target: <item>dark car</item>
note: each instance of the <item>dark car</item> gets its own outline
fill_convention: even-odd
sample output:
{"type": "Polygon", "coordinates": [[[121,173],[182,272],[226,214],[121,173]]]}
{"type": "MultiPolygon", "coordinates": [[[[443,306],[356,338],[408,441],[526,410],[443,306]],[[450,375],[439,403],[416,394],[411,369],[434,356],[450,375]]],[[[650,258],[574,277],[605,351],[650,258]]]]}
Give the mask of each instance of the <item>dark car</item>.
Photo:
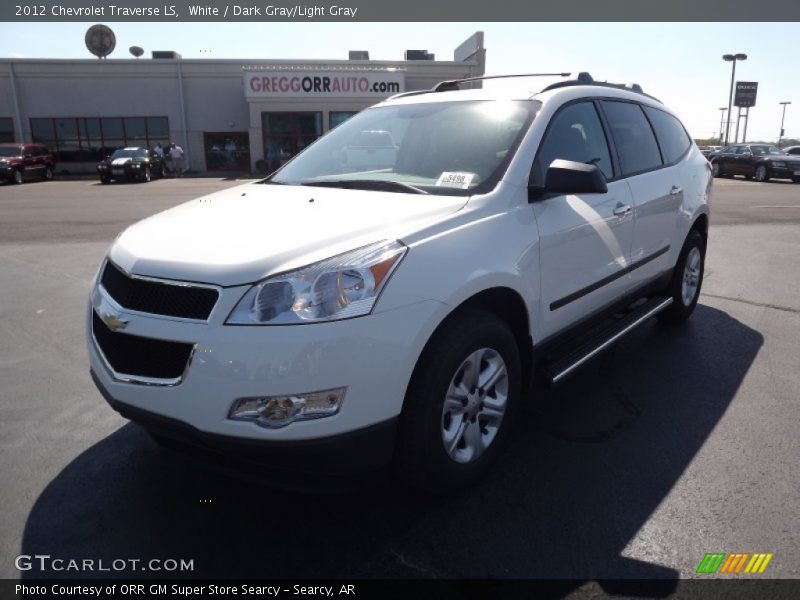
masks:
{"type": "Polygon", "coordinates": [[[26,179],[35,178],[46,180],[52,180],[55,163],[55,156],[44,144],[32,144],[2,143],[0,147],[0,181],[12,181],[19,184],[23,183],[26,179]]]}
{"type": "Polygon", "coordinates": [[[148,182],[154,177],[163,177],[165,168],[163,160],[156,154],[146,148],[136,147],[119,148],[109,157],[99,163],[97,167],[101,182],[105,184],[109,183],[113,180],[123,180],[148,182]]]}
{"type": "Polygon", "coordinates": [[[791,146],[783,149],[787,154],[792,155],[800,155],[800,146],[791,146]]]}
{"type": "Polygon", "coordinates": [[[746,178],[754,178],[758,181],[765,182],[772,178],[777,179],[790,179],[796,183],[800,182],[800,156],[794,156],[788,154],[776,146],[763,144],[737,144],[726,147],[710,159],[715,177],[742,175],[746,178]]]}

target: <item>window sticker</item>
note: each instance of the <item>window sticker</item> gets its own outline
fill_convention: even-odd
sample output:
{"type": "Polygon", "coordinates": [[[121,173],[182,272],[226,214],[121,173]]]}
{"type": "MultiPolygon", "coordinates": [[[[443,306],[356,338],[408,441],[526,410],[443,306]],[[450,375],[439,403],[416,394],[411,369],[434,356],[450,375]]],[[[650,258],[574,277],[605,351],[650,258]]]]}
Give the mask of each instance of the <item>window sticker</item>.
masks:
{"type": "Polygon", "coordinates": [[[470,185],[475,175],[474,173],[466,172],[442,172],[437,181],[435,186],[463,189],[467,189],[470,185]]]}

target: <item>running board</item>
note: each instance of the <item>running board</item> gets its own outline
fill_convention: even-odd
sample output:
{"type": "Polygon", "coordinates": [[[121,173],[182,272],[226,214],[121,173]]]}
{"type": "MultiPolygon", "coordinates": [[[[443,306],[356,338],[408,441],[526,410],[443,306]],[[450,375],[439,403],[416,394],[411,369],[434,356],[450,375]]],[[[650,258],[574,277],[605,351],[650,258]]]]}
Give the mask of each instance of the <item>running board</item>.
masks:
{"type": "Polygon", "coordinates": [[[557,384],[581,366],[652,317],[669,307],[673,303],[673,298],[656,297],[642,304],[616,320],[610,325],[557,358],[544,367],[543,372],[550,384],[557,384]]]}

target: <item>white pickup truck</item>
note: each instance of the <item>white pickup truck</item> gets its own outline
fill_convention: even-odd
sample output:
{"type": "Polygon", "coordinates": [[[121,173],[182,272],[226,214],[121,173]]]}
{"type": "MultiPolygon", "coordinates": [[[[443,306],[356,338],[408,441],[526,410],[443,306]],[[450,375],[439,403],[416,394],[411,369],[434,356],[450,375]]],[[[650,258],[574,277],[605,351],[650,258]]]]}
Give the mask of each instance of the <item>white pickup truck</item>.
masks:
{"type": "Polygon", "coordinates": [[[694,311],[702,283],[712,179],[709,166],[675,114],[634,86],[594,82],[587,73],[535,93],[458,89],[461,82],[443,82],[430,91],[400,94],[360,113],[327,134],[266,179],[196,199],[135,224],[120,235],[103,261],[90,297],[86,327],[92,376],[110,405],[169,445],[196,452],[251,475],[284,485],[335,486],[390,471],[421,488],[443,492],[476,480],[496,459],[523,403],[535,400],[528,384],[534,374],[556,383],[650,316],[678,324],[694,311]],[[390,164],[342,165],[342,152],[373,131],[389,132],[396,147],[390,164]]]}

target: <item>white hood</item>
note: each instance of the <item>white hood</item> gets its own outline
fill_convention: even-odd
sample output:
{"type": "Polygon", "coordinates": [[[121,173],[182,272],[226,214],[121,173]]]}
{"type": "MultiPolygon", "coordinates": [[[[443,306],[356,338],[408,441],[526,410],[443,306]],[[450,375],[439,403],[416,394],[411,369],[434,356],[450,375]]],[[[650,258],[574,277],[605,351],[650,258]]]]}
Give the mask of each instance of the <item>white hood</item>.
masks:
{"type": "Polygon", "coordinates": [[[123,166],[129,163],[132,159],[130,157],[126,157],[124,158],[118,158],[111,161],[112,166],[117,167],[123,166]]]}
{"type": "Polygon", "coordinates": [[[231,286],[256,281],[268,275],[303,266],[377,241],[397,239],[401,235],[456,211],[466,203],[466,197],[412,194],[301,186],[274,185],[253,183],[233,188],[194,200],[143,220],[124,231],[112,247],[110,254],[112,260],[128,272],[142,275],[231,286]]]}

